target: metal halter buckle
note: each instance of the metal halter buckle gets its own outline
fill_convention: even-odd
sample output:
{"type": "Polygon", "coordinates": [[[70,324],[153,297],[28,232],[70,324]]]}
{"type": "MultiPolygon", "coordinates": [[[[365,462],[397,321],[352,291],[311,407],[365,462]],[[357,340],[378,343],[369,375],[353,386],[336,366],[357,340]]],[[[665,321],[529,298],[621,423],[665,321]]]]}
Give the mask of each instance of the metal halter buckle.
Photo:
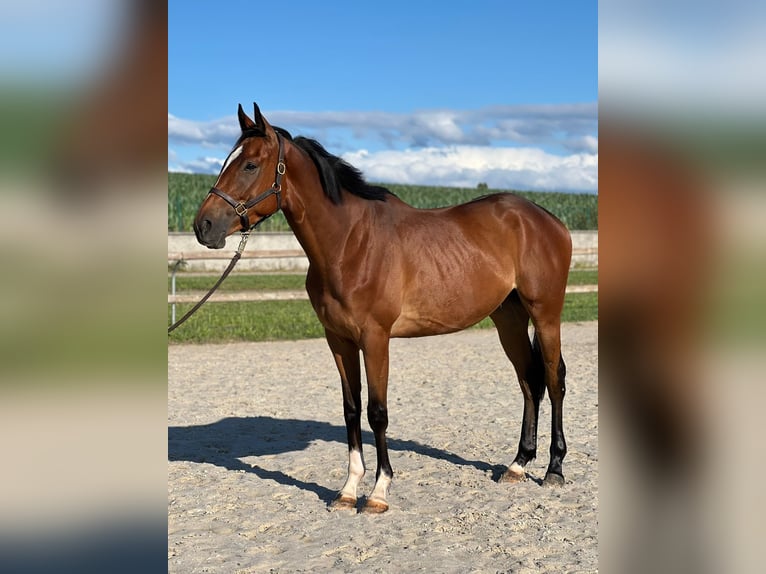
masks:
{"type": "Polygon", "coordinates": [[[249,237],[249,230],[247,231],[242,231],[241,233],[241,237],[239,245],[236,251],[237,253],[241,254],[243,251],[249,237]]]}
{"type": "Polygon", "coordinates": [[[247,208],[244,203],[240,202],[234,207],[236,214],[241,217],[245,215],[247,212],[247,208]]]}

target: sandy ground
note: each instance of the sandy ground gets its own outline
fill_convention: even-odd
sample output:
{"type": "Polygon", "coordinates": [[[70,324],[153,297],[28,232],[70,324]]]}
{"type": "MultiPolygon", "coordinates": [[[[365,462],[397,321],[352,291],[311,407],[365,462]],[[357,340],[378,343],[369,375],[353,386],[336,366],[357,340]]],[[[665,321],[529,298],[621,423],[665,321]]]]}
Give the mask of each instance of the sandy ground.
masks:
{"type": "MultiPolygon", "coordinates": [[[[597,572],[598,449],[597,390],[597,322],[563,325],[563,350],[568,369],[564,427],[569,449],[564,465],[567,484],[554,490],[540,486],[548,461],[550,410],[547,396],[541,410],[538,458],[526,468],[531,479],[518,485],[494,482],[516,453],[522,412],[522,397],[514,375],[493,330],[474,330],[441,337],[392,341],[389,392],[389,450],[395,474],[389,497],[391,510],[380,516],[328,510],[328,504],[346,479],[347,453],[339,380],[325,340],[168,347],[168,566],[170,572],[597,572]]],[[[361,492],[368,495],[373,487],[376,461],[372,435],[366,421],[362,422],[366,471],[361,492]]]]}

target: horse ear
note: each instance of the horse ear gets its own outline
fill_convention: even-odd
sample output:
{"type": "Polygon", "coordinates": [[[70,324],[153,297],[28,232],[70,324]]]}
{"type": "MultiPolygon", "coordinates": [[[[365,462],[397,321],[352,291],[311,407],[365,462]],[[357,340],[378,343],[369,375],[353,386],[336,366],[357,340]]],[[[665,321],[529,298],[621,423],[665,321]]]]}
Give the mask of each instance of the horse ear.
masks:
{"type": "Polygon", "coordinates": [[[243,109],[241,104],[239,104],[238,109],[238,116],[240,127],[242,132],[255,127],[255,123],[247,116],[243,109]]]}
{"type": "Polygon", "coordinates": [[[266,133],[266,128],[265,121],[261,113],[257,104],[253,101],[254,111],[254,121],[255,127],[259,130],[265,135],[266,133]]]}

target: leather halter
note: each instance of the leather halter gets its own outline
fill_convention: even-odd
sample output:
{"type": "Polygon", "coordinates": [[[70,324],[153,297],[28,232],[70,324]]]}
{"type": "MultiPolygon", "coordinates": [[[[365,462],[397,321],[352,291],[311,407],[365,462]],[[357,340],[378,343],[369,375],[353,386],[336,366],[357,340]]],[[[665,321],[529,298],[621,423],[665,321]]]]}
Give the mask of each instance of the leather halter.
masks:
{"type": "Polygon", "coordinates": [[[276,133],[279,147],[278,160],[276,169],[275,180],[271,188],[246,202],[236,201],[223,191],[215,187],[210,188],[209,194],[213,194],[221,198],[234,208],[235,213],[239,216],[242,227],[241,231],[248,231],[272,216],[281,209],[281,181],[286,170],[286,166],[284,160],[284,149],[282,136],[278,133],[276,133]],[[277,208],[271,213],[261,218],[254,224],[250,225],[248,214],[248,210],[272,195],[275,195],[277,200],[277,208]]]}
{"type": "Polygon", "coordinates": [[[168,328],[168,334],[174,330],[192,316],[208,299],[220,285],[233,269],[242,254],[251,230],[276,213],[281,209],[281,181],[286,169],[284,158],[283,141],[281,136],[277,133],[279,152],[275,178],[271,188],[246,202],[236,201],[224,192],[213,186],[209,192],[223,199],[232,206],[239,217],[242,224],[241,234],[242,238],[234,256],[222,275],[210,290],[180,319],[168,328]],[[251,226],[247,214],[248,209],[256,205],[273,194],[277,199],[277,206],[276,210],[260,219],[251,226]]]}

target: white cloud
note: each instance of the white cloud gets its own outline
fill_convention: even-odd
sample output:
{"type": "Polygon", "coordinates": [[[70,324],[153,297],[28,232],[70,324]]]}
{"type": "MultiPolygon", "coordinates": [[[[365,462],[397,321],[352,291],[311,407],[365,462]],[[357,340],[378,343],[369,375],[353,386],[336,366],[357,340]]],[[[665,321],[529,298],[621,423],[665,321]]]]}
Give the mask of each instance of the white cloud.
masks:
{"type": "MultiPolygon", "coordinates": [[[[597,103],[583,104],[491,106],[475,110],[424,110],[411,113],[365,112],[320,112],[264,111],[266,116],[273,124],[288,127],[293,134],[314,137],[362,171],[370,181],[383,182],[475,187],[481,181],[494,188],[529,190],[597,191],[598,140],[597,135],[597,103]],[[367,152],[358,148],[377,145],[382,148],[367,152]]],[[[169,170],[218,174],[224,158],[240,133],[236,117],[201,122],[179,118],[168,114],[169,144],[176,152],[169,170]],[[220,157],[199,157],[190,161],[178,150],[185,146],[214,147],[221,150],[220,157]]]]}
{"type": "MultiPolygon", "coordinates": [[[[398,145],[421,147],[452,144],[481,145],[504,142],[540,145],[566,145],[570,141],[579,141],[585,136],[593,136],[597,130],[597,103],[490,106],[474,110],[420,110],[409,113],[400,113],[373,111],[317,112],[265,111],[266,118],[273,124],[288,128],[291,132],[327,141],[329,131],[341,129],[347,130],[357,139],[367,139],[391,148],[398,145]]],[[[168,113],[168,138],[173,143],[211,145],[230,148],[240,133],[237,119],[233,115],[216,120],[200,121],[183,119],[168,113]]]]}
{"type": "MultiPolygon", "coordinates": [[[[342,158],[362,171],[366,178],[371,182],[466,187],[475,187],[480,182],[485,182],[492,188],[526,190],[596,192],[598,187],[598,153],[575,153],[564,156],[553,155],[536,148],[505,148],[474,146],[450,146],[441,148],[432,147],[415,149],[370,152],[363,150],[343,154],[342,158]]],[[[169,167],[169,171],[189,173],[219,173],[223,158],[205,157],[190,161],[176,161],[169,167]]]]}
{"type": "Polygon", "coordinates": [[[168,114],[168,138],[170,142],[181,144],[196,144],[220,147],[230,147],[241,133],[236,117],[231,117],[208,121],[200,121],[178,118],[172,114],[168,114]]]}
{"type": "Polygon", "coordinates": [[[565,147],[570,150],[576,152],[582,152],[596,154],[598,151],[598,137],[590,135],[586,135],[579,138],[574,138],[569,140],[564,143],[565,147]]]}
{"type": "Polygon", "coordinates": [[[369,152],[365,150],[344,154],[344,159],[361,170],[369,180],[379,182],[475,187],[479,182],[485,182],[492,188],[507,189],[564,191],[597,191],[598,155],[582,153],[565,156],[554,155],[535,148],[491,148],[475,146],[451,146],[446,148],[426,148],[414,150],[369,152]]]}
{"type": "Polygon", "coordinates": [[[564,143],[569,139],[575,139],[596,133],[598,108],[597,102],[572,104],[488,106],[474,110],[419,110],[409,113],[363,112],[272,112],[267,115],[275,124],[292,127],[297,132],[310,134],[336,128],[349,128],[357,138],[367,138],[382,142],[391,147],[398,143],[408,146],[420,146],[457,144],[484,145],[500,142],[510,142],[539,145],[564,143]]]}
{"type": "Polygon", "coordinates": [[[212,157],[203,157],[191,160],[184,161],[177,158],[169,161],[168,170],[172,172],[191,173],[214,174],[219,173],[223,163],[223,159],[212,157]]]}

